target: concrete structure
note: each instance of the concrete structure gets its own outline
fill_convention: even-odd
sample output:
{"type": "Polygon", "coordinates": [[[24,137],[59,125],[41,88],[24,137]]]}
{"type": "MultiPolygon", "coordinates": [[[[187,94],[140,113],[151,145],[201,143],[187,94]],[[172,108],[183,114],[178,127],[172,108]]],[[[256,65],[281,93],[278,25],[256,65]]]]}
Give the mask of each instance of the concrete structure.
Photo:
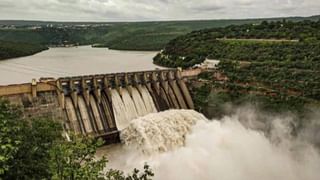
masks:
{"type": "Polygon", "coordinates": [[[118,129],[115,120],[111,95],[111,90],[116,90],[121,94],[120,88],[126,88],[131,95],[131,88],[134,87],[142,94],[141,86],[145,86],[152,98],[156,108],[159,111],[170,109],[193,109],[194,105],[185,82],[190,78],[197,76],[202,70],[195,69],[184,71],[174,69],[162,70],[139,72],[95,75],[74,77],[59,78],[58,80],[41,78],[39,82],[32,80],[32,83],[4,86],[0,86],[0,97],[6,98],[13,103],[20,105],[23,109],[25,117],[49,117],[61,121],[65,130],[74,132],[79,134],[90,135],[106,139],[107,143],[113,143],[118,141],[118,129]]]}

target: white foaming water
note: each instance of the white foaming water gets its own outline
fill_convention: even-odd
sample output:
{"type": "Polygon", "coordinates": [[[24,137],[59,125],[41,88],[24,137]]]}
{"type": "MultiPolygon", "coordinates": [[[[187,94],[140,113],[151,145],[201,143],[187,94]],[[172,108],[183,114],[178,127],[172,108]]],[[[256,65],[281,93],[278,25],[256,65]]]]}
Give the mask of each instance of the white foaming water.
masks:
{"type": "MultiPolygon", "coordinates": [[[[252,130],[245,127],[239,122],[238,116],[226,117],[219,121],[215,120],[208,122],[202,115],[192,111],[180,111],[174,110],[151,115],[132,121],[129,127],[123,131],[122,137],[127,145],[119,145],[107,150],[111,155],[107,157],[110,159],[109,168],[115,168],[123,170],[126,172],[131,172],[133,168],[141,168],[146,161],[151,166],[155,174],[155,180],[199,180],[211,180],[215,179],[222,180],[316,180],[320,179],[320,159],[318,151],[308,144],[304,142],[302,143],[297,140],[290,139],[280,143],[275,144],[265,136],[263,132],[252,130]],[[143,152],[150,152],[148,153],[142,153],[135,149],[139,146],[143,152]]],[[[282,126],[274,126],[280,128],[282,126]]]]}
{"type": "Polygon", "coordinates": [[[146,109],[145,103],[144,103],[140,94],[136,88],[134,87],[132,87],[132,98],[136,108],[138,116],[140,116],[140,117],[148,114],[147,110],[146,109]]]}
{"type": "Polygon", "coordinates": [[[139,117],[146,115],[150,113],[157,112],[152,98],[148,91],[145,87],[143,88],[139,88],[142,89],[141,95],[139,92],[135,87],[132,87],[132,98],[127,89],[123,88],[120,89],[121,93],[121,97],[117,90],[113,89],[111,92],[113,106],[113,110],[115,115],[115,119],[117,124],[118,129],[121,130],[125,128],[129,125],[130,121],[139,117]]]}
{"type": "Polygon", "coordinates": [[[134,103],[127,89],[124,88],[120,88],[121,93],[123,102],[125,106],[127,115],[127,117],[129,121],[134,119],[138,117],[138,114],[134,103]]]}
{"type": "Polygon", "coordinates": [[[144,153],[151,154],[155,152],[163,152],[171,150],[175,148],[183,146],[185,141],[185,135],[190,131],[192,126],[199,120],[207,120],[204,116],[192,110],[169,110],[171,111],[162,112],[148,115],[137,119],[131,122],[129,126],[121,132],[121,139],[129,146],[138,148],[144,152],[144,153]]]}
{"type": "Polygon", "coordinates": [[[145,86],[140,86],[139,90],[141,91],[142,98],[146,107],[148,113],[156,113],[157,111],[156,107],[155,106],[154,102],[148,90],[145,86]]]}
{"type": "Polygon", "coordinates": [[[117,126],[119,130],[121,130],[125,128],[129,123],[130,122],[127,116],[127,111],[125,106],[120,96],[120,95],[117,90],[113,89],[111,91],[111,96],[112,100],[113,110],[117,126]]]}

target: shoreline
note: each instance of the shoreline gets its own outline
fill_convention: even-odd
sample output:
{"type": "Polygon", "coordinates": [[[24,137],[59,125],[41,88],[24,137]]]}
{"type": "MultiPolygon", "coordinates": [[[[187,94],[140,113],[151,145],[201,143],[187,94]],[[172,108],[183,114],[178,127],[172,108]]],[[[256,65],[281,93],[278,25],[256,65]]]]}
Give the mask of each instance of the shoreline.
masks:
{"type": "Polygon", "coordinates": [[[32,53],[30,54],[18,56],[14,56],[7,58],[1,59],[0,57],[0,62],[3,61],[5,61],[15,59],[26,57],[35,55],[39,53],[41,53],[45,51],[47,51],[51,48],[47,47],[46,49],[32,53]]]}
{"type": "Polygon", "coordinates": [[[35,52],[35,53],[24,55],[18,56],[14,56],[7,58],[1,59],[0,57],[0,62],[3,61],[5,61],[13,59],[26,57],[31,56],[47,51],[51,49],[64,48],[68,49],[69,48],[87,47],[89,47],[95,49],[103,49],[116,51],[127,52],[137,52],[152,53],[156,53],[160,51],[154,50],[143,50],[125,49],[116,49],[105,47],[93,47],[93,46],[89,44],[89,45],[70,46],[47,46],[47,48],[43,50],[35,52]]]}
{"type": "Polygon", "coordinates": [[[94,47],[95,46],[91,45],[92,48],[99,48],[97,49],[101,48],[105,48],[111,50],[126,51],[130,51],[145,52],[158,52],[162,50],[160,49],[142,49],[126,48],[112,48],[111,46],[111,48],[107,46],[100,46],[102,47],[98,46],[94,47]]]}

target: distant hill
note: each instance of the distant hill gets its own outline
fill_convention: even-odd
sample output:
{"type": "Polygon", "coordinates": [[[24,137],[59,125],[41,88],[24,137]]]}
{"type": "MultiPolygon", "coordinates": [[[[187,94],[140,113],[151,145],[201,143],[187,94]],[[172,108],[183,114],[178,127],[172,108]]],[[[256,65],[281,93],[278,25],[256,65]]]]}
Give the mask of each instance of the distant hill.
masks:
{"type": "Polygon", "coordinates": [[[87,21],[82,22],[78,22],[58,21],[45,21],[17,20],[0,20],[0,25],[4,25],[25,26],[41,26],[49,24],[57,25],[61,24],[66,25],[79,25],[86,24],[90,25],[99,24],[126,24],[147,23],[172,23],[191,24],[196,23],[197,25],[197,21],[200,24],[207,23],[212,22],[210,23],[215,23],[219,26],[224,25],[229,25],[237,22],[241,23],[246,22],[250,22],[271,21],[275,21],[279,20],[284,19],[292,21],[313,20],[318,20],[320,17],[320,15],[313,15],[315,16],[304,17],[300,16],[290,17],[285,17],[265,18],[261,18],[239,19],[220,19],[204,20],[178,21],[180,20],[174,21],[157,21],[135,22],[107,22],[109,21],[101,22],[85,22],[87,21]]]}
{"type": "Polygon", "coordinates": [[[191,32],[203,29],[213,28],[224,27],[231,25],[254,24],[258,24],[264,21],[276,21],[285,19],[294,22],[306,20],[317,20],[319,16],[314,16],[312,17],[296,17],[280,18],[256,19],[222,20],[210,20],[188,21],[173,21],[151,22],[139,22],[123,23],[115,24],[108,29],[108,33],[101,37],[103,42],[102,45],[104,47],[108,47],[112,49],[127,50],[158,50],[163,49],[166,44],[171,40],[191,32]]]}
{"type": "MultiPolygon", "coordinates": [[[[11,26],[11,25],[19,27],[24,26],[45,26],[49,24],[56,25],[79,25],[86,24],[90,25],[101,24],[106,24],[106,22],[66,22],[48,21],[37,21],[19,20],[0,20],[0,26],[2,25],[11,26]]],[[[108,24],[110,24],[109,22],[108,24]]]]}
{"type": "Polygon", "coordinates": [[[128,22],[63,22],[41,21],[32,21],[0,20],[0,40],[9,42],[28,43],[46,45],[60,45],[64,43],[78,44],[82,45],[95,44],[99,47],[107,47],[111,49],[126,50],[155,50],[157,51],[164,48],[166,44],[177,37],[197,30],[213,28],[224,27],[231,25],[254,24],[258,24],[264,21],[275,21],[284,19],[296,22],[306,20],[315,20],[320,16],[313,16],[311,17],[296,17],[257,19],[211,20],[184,21],[128,22]],[[40,30],[38,26],[41,26],[40,30]]]}

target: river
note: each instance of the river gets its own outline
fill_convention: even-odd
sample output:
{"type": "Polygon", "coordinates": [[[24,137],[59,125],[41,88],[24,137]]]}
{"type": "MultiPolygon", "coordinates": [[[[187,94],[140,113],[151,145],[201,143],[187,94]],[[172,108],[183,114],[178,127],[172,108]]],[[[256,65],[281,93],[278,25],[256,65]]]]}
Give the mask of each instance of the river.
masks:
{"type": "Polygon", "coordinates": [[[142,168],[145,163],[148,163],[155,174],[154,180],[252,180],[320,180],[320,156],[319,152],[309,139],[302,134],[307,133],[312,134],[313,129],[306,126],[306,132],[302,132],[292,136],[292,125],[287,121],[291,118],[284,115],[277,117],[267,116],[262,123],[258,117],[260,112],[248,107],[237,110],[233,115],[223,117],[222,119],[214,119],[210,121],[197,112],[190,110],[171,110],[152,114],[132,120],[125,130],[121,130],[121,137],[123,144],[104,147],[98,150],[97,155],[99,157],[106,156],[109,160],[106,170],[110,168],[123,170],[127,173],[132,172],[134,168],[142,168]],[[261,131],[260,127],[267,128],[261,131]]]}
{"type": "Polygon", "coordinates": [[[53,77],[55,78],[60,77],[73,76],[97,74],[102,74],[124,72],[140,71],[149,70],[153,70],[160,67],[153,64],[152,59],[156,54],[156,52],[130,51],[125,51],[109,50],[105,48],[92,48],[89,46],[79,46],[81,47],[61,48],[50,48],[49,50],[30,56],[0,61],[0,85],[2,85],[31,82],[33,78],[38,79],[42,77],[53,77]]]}

